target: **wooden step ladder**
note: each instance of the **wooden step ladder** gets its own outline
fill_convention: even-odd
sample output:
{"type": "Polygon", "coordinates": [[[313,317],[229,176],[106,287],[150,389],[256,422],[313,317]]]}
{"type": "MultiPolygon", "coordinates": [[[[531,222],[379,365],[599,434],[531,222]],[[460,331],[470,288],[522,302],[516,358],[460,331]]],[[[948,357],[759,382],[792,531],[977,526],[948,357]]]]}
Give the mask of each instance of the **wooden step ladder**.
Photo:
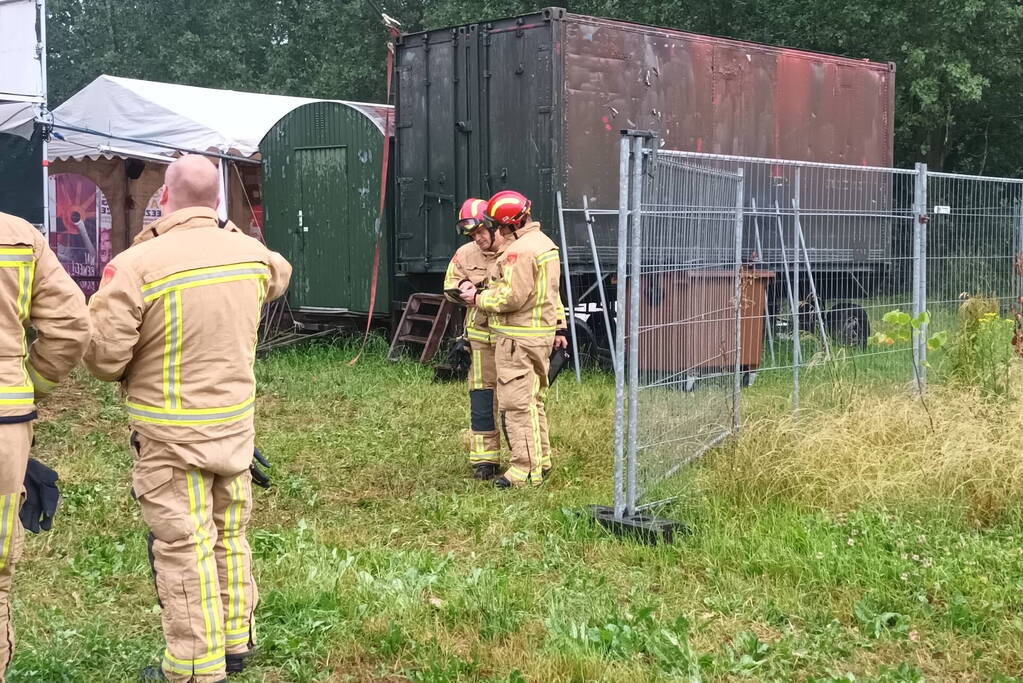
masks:
{"type": "Polygon", "coordinates": [[[398,361],[403,348],[407,346],[421,346],[422,350],[419,356],[419,363],[427,363],[434,357],[446,332],[455,306],[441,294],[414,293],[408,299],[391,343],[388,359],[392,361],[398,361]]]}

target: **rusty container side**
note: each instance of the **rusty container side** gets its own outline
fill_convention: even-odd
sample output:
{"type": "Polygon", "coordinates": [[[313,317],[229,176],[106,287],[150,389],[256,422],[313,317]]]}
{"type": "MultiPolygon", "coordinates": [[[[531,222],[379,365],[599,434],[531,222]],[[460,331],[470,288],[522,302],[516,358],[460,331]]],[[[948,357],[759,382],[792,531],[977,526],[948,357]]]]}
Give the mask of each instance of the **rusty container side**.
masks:
{"type": "MultiPolygon", "coordinates": [[[[556,49],[563,57],[564,155],[559,182],[567,206],[579,206],[585,195],[591,207],[616,207],[618,186],[613,173],[595,171],[616,167],[616,140],[621,129],[653,130],[667,149],[857,165],[890,166],[893,160],[894,65],[725,39],[566,13],[559,24],[556,49]]],[[[614,245],[615,221],[605,216],[596,228],[598,242],[605,246],[600,257],[612,258],[607,245],[614,245]]],[[[571,222],[569,243],[585,245],[585,226],[579,221],[571,222]]],[[[579,248],[572,258],[587,259],[586,248],[579,248]]]]}
{"type": "MultiPolygon", "coordinates": [[[[460,241],[452,229],[457,204],[468,195],[486,197],[501,189],[516,188],[534,199],[534,215],[552,235],[557,224],[554,197],[560,189],[566,207],[581,208],[584,195],[593,209],[617,207],[616,140],[622,128],[651,129],[671,149],[888,167],[893,160],[893,65],[730,40],[567,13],[561,8],[548,8],[536,13],[401,36],[397,49],[396,181],[399,195],[395,266],[400,275],[440,273],[460,241]]],[[[577,214],[566,215],[570,259],[577,274],[593,269],[584,223],[577,214]]],[[[594,226],[600,259],[614,262],[615,218],[601,215],[594,226]]],[[[883,228],[871,229],[863,245],[822,243],[822,248],[866,252],[886,243],[883,228]]]]}

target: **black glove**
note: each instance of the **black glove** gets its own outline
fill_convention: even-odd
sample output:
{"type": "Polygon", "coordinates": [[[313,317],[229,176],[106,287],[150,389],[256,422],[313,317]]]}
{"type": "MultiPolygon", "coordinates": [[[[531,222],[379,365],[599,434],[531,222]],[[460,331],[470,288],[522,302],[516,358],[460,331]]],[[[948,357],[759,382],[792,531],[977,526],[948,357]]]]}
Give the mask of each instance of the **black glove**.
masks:
{"type": "Polygon", "coordinates": [[[270,478],[258,465],[269,468],[271,464],[267,461],[258,448],[254,448],[253,456],[254,460],[250,466],[250,470],[252,477],[252,483],[267,490],[270,486],[270,478]]]}
{"type": "Polygon", "coordinates": [[[60,501],[60,493],[56,483],[58,479],[58,474],[35,459],[29,458],[24,483],[26,491],[26,498],[20,512],[20,518],[25,529],[33,533],[38,533],[42,530],[49,531],[60,501]]]}
{"type": "Polygon", "coordinates": [[[468,355],[471,355],[471,347],[468,341],[463,337],[458,337],[452,345],[450,353],[452,357],[468,355]]]}
{"type": "Polygon", "coordinates": [[[563,348],[553,350],[549,359],[548,382],[548,386],[552,385],[560,373],[568,364],[571,359],[571,355],[567,348],[563,348]]]}

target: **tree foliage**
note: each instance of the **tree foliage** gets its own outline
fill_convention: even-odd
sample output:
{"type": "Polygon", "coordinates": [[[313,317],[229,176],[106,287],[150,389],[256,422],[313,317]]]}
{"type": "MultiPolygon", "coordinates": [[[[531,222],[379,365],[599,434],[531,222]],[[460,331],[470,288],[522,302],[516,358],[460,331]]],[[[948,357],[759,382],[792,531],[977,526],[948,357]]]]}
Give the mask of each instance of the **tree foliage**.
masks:
{"type": "MultiPolygon", "coordinates": [[[[571,3],[571,11],[779,45],[896,63],[896,161],[904,165],[923,159],[936,169],[1011,175],[1023,171],[1023,113],[1018,94],[1023,87],[1023,7],[1017,0],[852,0],[667,0],[643,4],[618,0],[587,0],[571,3]]],[[[58,104],[101,73],[205,86],[304,96],[379,101],[384,97],[385,33],[379,19],[381,10],[400,20],[406,30],[418,30],[534,11],[538,5],[513,0],[259,0],[49,0],[51,101],[58,104]]]]}

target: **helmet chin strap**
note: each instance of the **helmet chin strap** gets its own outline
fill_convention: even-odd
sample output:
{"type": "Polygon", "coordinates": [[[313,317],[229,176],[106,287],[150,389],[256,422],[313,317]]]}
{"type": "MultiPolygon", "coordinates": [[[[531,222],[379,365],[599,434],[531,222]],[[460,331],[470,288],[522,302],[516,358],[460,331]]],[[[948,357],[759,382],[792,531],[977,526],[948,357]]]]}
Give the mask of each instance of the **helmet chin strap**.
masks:
{"type": "Polygon", "coordinates": [[[529,214],[527,213],[520,221],[516,227],[512,229],[511,233],[516,240],[518,239],[517,231],[523,228],[526,224],[529,219],[529,214]]]}

